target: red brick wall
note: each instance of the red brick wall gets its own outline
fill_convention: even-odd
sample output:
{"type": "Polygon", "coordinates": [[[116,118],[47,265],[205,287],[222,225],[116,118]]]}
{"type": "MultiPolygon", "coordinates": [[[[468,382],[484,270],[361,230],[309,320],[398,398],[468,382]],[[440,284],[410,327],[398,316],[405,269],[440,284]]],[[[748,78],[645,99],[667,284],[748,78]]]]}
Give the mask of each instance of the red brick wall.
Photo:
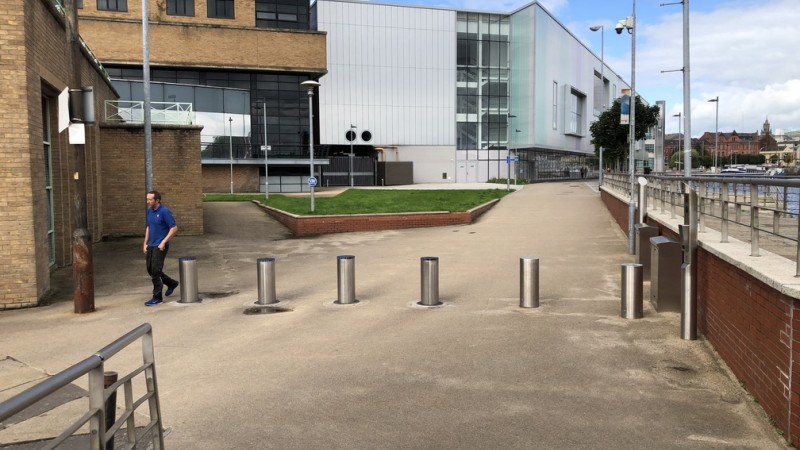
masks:
{"type": "Polygon", "coordinates": [[[280,222],[288,228],[297,236],[306,236],[333,233],[363,231],[372,231],[468,224],[472,222],[496,204],[500,200],[493,200],[466,212],[437,212],[421,213],[330,216],[295,216],[273,208],[262,206],[266,213],[280,222]]]}
{"type": "MultiPolygon", "coordinates": [[[[737,378],[758,401],[764,410],[794,446],[800,444],[800,335],[800,314],[796,314],[799,300],[784,294],[699,246],[697,253],[697,278],[698,332],[706,337],[737,378]]],[[[601,198],[624,232],[627,228],[627,204],[616,197],[601,190],[601,198]]],[[[661,234],[677,240],[679,236],[652,220],[647,223],[660,228],[661,234]]]]}
{"type": "MultiPolygon", "coordinates": [[[[103,161],[104,235],[109,236],[143,235],[145,219],[145,194],[144,130],[142,124],[102,124],[103,134],[102,157],[103,161]]],[[[201,126],[181,125],[153,125],[152,134],[153,178],[153,188],[162,193],[162,201],[175,215],[180,235],[199,235],[203,233],[203,218],[201,178],[200,143],[201,126]]]]}

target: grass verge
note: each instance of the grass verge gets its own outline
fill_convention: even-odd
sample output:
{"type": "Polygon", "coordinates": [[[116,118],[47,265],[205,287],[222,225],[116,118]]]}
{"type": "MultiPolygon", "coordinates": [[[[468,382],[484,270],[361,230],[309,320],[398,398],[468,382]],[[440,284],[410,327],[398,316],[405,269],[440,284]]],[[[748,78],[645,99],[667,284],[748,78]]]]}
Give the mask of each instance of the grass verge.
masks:
{"type": "MultiPolygon", "coordinates": [[[[315,197],[315,211],[312,215],[366,214],[443,211],[456,212],[463,212],[495,199],[504,197],[508,192],[501,189],[477,190],[377,190],[349,189],[333,197],[315,197]]],[[[262,194],[203,194],[203,200],[208,202],[231,201],[248,201],[253,200],[286,212],[298,215],[311,215],[309,196],[300,197],[271,194],[267,201],[262,194]]]]}

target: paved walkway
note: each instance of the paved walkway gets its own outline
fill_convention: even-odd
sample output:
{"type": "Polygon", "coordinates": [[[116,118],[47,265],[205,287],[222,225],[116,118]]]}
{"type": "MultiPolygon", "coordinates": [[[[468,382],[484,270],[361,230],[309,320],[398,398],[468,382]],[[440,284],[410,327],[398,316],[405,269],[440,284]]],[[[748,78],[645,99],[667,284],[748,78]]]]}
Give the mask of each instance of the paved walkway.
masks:
{"type": "MultiPolygon", "coordinates": [[[[578,181],[531,185],[507,197],[474,225],[331,235],[297,240],[250,203],[206,204],[206,236],[175,238],[166,271],[177,276],[177,256],[197,256],[202,304],[169,303],[145,309],[150,290],[138,237],[96,245],[96,313],[76,317],[63,293],[49,307],[0,313],[0,401],[35,378],[67,368],[144,321],[153,324],[162,411],[169,432],[166,443],[168,449],[430,449],[501,449],[787,448],[761,411],[718,360],[706,342],[679,340],[679,315],[655,312],[646,302],[644,320],[620,319],[620,263],[630,262],[626,240],[601,203],[595,185],[578,181]],[[256,257],[275,256],[278,299],[293,312],[250,316],[242,313],[256,298],[256,257]],[[540,309],[519,309],[519,257],[540,257],[540,309]],[[420,294],[420,260],[421,256],[438,256],[442,307],[430,309],[417,306],[420,294]],[[336,255],[355,254],[357,305],[337,306],[336,255]]],[[[0,428],[0,445],[52,431],[42,415],[0,428]]],[[[141,360],[134,350],[111,359],[108,370],[131,368],[141,360]]]]}

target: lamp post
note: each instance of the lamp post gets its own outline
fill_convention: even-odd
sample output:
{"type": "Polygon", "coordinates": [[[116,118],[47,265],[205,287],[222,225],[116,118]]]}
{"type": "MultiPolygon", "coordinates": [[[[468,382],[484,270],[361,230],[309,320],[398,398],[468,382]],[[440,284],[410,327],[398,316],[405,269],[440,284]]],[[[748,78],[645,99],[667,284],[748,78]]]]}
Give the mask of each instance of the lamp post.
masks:
{"type": "Polygon", "coordinates": [[[715,103],[716,110],[715,119],[715,147],[714,160],[715,174],[718,166],[718,122],[719,102],[719,98],[718,96],[713,99],[707,101],[715,103]]]}
{"type": "Polygon", "coordinates": [[[682,113],[680,112],[678,113],[673,115],[673,117],[677,117],[678,119],[679,130],[678,131],[678,146],[677,151],[679,158],[677,158],[676,162],[680,171],[680,165],[682,160],[681,149],[681,117],[682,113]]]}
{"type": "Polygon", "coordinates": [[[636,1],[632,0],[632,15],[618,22],[615,29],[619,35],[626,29],[631,36],[631,92],[629,143],[629,187],[630,195],[629,199],[628,230],[629,254],[635,254],[634,223],[635,208],[634,204],[635,198],[635,121],[636,95],[635,78],[636,44],[636,29],[635,25],[636,19],[636,1]]]}
{"type": "Polygon", "coordinates": [[[266,99],[263,99],[263,109],[264,131],[264,153],[265,175],[265,199],[268,200],[269,198],[268,167],[268,154],[269,148],[267,140],[267,106],[266,99]]]}
{"type": "Polygon", "coordinates": [[[353,168],[353,160],[354,156],[353,151],[353,142],[355,139],[355,132],[356,126],[351,123],[350,128],[351,137],[354,137],[350,141],[349,167],[350,185],[351,188],[354,187],[353,168]]]}
{"type": "MultiPolygon", "coordinates": [[[[597,25],[589,27],[592,32],[601,31],[601,90],[603,97],[602,109],[605,111],[607,103],[607,97],[605,91],[604,68],[604,25],[597,25]]],[[[599,152],[599,160],[598,164],[599,172],[599,185],[602,185],[603,177],[603,147],[600,147],[599,152]]]]}
{"type": "Polygon", "coordinates": [[[233,118],[229,116],[229,143],[230,165],[230,193],[232,194],[234,193],[233,170],[233,157],[232,134],[232,124],[233,118]]]}
{"type": "Polygon", "coordinates": [[[315,210],[315,190],[316,180],[314,177],[314,158],[313,135],[313,109],[312,100],[314,93],[314,89],[320,86],[319,82],[312,80],[307,80],[299,84],[307,89],[308,95],[309,123],[309,149],[310,153],[309,160],[309,165],[310,173],[309,177],[310,197],[310,210],[313,214],[315,210]]]}

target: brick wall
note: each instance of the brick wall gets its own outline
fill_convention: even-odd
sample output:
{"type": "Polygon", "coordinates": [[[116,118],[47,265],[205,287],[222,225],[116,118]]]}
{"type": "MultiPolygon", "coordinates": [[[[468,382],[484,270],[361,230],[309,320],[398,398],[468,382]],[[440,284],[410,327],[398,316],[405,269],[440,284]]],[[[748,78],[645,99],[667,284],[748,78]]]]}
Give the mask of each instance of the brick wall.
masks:
{"type": "MultiPolygon", "coordinates": [[[[43,149],[45,139],[50,143],[52,158],[51,163],[55,244],[55,266],[71,263],[71,239],[73,224],[74,171],[73,147],[68,144],[65,132],[59,134],[55,124],[57,113],[56,95],[69,84],[73,76],[73,60],[77,66],[80,86],[95,86],[95,105],[101,105],[105,99],[116,98],[112,89],[86,54],[81,52],[74,60],[67,37],[65,15],[49,1],[0,2],[3,24],[0,36],[0,77],[3,81],[3,88],[0,92],[0,108],[3,112],[0,133],[3,137],[3,146],[0,150],[0,205],[4,209],[0,221],[0,242],[5,252],[0,268],[0,309],[34,306],[50,288],[50,265],[48,238],[50,216],[46,192],[47,167],[43,149]],[[50,110],[49,135],[43,125],[47,120],[44,115],[43,96],[50,110]]],[[[87,213],[90,230],[95,236],[103,224],[99,217],[100,199],[98,191],[97,127],[88,127],[85,149],[86,169],[81,172],[87,188],[87,213]]]]}
{"type": "Polygon", "coordinates": [[[470,224],[496,204],[500,200],[493,200],[466,212],[440,212],[389,214],[348,215],[310,216],[298,216],[265,206],[255,201],[266,213],[277,220],[285,226],[296,236],[307,236],[332,233],[364,231],[372,231],[470,224]]]}
{"type": "MultiPolygon", "coordinates": [[[[150,56],[152,64],[163,66],[177,66],[250,69],[316,73],[321,74],[326,73],[326,36],[324,32],[282,30],[232,27],[230,21],[224,21],[225,26],[181,23],[151,23],[149,28],[150,36],[150,56]]],[[[142,56],[141,39],[119,39],[120,36],[141,36],[141,20],[125,21],[90,18],[82,15],[80,22],[81,32],[99,59],[106,64],[141,64],[142,56]]],[[[255,17],[252,11],[249,16],[255,17]]]]}
{"type": "MultiPolygon", "coordinates": [[[[143,236],[145,225],[145,185],[144,132],[142,124],[102,124],[103,193],[104,203],[103,211],[105,235],[118,236],[132,235],[143,236]]],[[[200,150],[200,126],[170,125],[153,125],[152,132],[153,178],[153,188],[162,193],[162,202],[170,208],[178,223],[179,235],[199,235],[203,233],[203,221],[200,150]]]]}
{"type": "MultiPolygon", "coordinates": [[[[231,185],[231,174],[230,165],[204,165],[202,168],[202,191],[206,193],[229,193],[231,185]]],[[[260,167],[248,165],[233,165],[233,184],[235,193],[258,193],[260,189],[260,183],[259,179],[260,167]]]]}
{"type": "MultiPolygon", "coordinates": [[[[785,294],[703,247],[701,241],[697,251],[697,329],[713,346],[737,378],[756,399],[776,425],[794,446],[800,444],[800,334],[800,316],[797,312],[799,300],[785,294]]],[[[611,214],[623,230],[627,229],[627,202],[601,189],[601,197],[611,214]]],[[[657,221],[648,218],[647,223],[660,229],[662,235],[678,240],[677,234],[657,221]]]]}

